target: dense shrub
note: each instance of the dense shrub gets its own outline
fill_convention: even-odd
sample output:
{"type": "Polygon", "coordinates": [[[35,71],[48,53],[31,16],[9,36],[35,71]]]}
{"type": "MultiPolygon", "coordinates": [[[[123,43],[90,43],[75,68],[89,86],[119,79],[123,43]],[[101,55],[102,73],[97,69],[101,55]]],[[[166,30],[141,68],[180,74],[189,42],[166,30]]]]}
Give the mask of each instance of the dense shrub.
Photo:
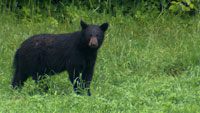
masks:
{"type": "Polygon", "coordinates": [[[21,19],[30,19],[30,22],[33,18],[35,20],[39,19],[43,16],[47,17],[51,16],[61,20],[62,21],[66,21],[70,22],[73,21],[75,12],[73,11],[87,9],[92,10],[96,12],[103,13],[108,13],[114,15],[112,16],[116,16],[118,12],[122,12],[124,16],[125,15],[129,15],[133,16],[137,18],[145,18],[151,16],[157,16],[161,14],[163,14],[163,12],[170,12],[176,14],[181,14],[181,17],[182,16],[200,13],[200,0],[120,0],[116,1],[106,0],[100,0],[96,1],[90,0],[77,0],[79,1],[71,0],[28,0],[30,1],[22,0],[1,0],[0,2],[1,12],[6,13],[7,13],[8,10],[12,12],[18,17],[21,19]]]}

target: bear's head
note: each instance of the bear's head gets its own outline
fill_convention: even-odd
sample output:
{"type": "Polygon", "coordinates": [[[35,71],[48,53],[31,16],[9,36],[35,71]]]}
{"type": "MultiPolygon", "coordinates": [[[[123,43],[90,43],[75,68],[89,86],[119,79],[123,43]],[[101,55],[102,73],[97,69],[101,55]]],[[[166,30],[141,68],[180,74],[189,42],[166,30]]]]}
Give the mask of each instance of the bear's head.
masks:
{"type": "Polygon", "coordinates": [[[87,46],[93,49],[97,49],[102,45],[104,38],[104,34],[108,27],[108,23],[105,23],[99,26],[97,25],[91,25],[87,24],[81,20],[81,24],[83,36],[82,38],[85,38],[83,39],[87,44],[87,46]]]}

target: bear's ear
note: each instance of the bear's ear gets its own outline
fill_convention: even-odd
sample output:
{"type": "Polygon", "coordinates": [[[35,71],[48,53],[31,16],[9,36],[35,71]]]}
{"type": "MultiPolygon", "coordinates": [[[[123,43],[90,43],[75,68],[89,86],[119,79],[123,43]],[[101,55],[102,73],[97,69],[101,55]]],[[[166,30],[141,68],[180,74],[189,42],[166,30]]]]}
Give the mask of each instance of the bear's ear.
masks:
{"type": "Polygon", "coordinates": [[[81,20],[80,24],[81,24],[82,29],[86,29],[88,26],[86,23],[81,20]]]}
{"type": "Polygon", "coordinates": [[[105,32],[107,29],[109,24],[107,23],[105,23],[100,26],[100,27],[103,32],[105,32]]]}

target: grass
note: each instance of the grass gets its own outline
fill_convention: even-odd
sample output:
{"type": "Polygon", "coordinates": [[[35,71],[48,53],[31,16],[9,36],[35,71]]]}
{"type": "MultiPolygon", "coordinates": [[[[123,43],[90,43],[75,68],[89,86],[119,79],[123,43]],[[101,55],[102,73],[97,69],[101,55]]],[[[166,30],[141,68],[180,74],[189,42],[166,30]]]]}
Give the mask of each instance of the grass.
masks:
{"type": "Polygon", "coordinates": [[[36,22],[25,21],[21,22],[13,18],[13,16],[0,15],[0,91],[0,112],[18,112],[22,113],[33,112],[111,112],[122,112],[126,113],[131,112],[179,112],[187,113],[200,112],[200,45],[200,17],[198,16],[187,19],[182,19],[178,17],[164,16],[152,19],[140,19],[127,16],[118,16],[114,17],[104,14],[97,14],[95,13],[89,16],[75,19],[73,23],[60,23],[52,18],[47,18],[38,23],[36,22]],[[99,51],[98,57],[95,68],[94,76],[91,87],[92,96],[81,96],[74,93],[66,72],[53,76],[47,78],[51,87],[47,93],[43,92],[34,82],[32,79],[28,79],[24,86],[20,92],[11,88],[11,84],[13,73],[12,63],[15,52],[22,42],[30,36],[35,34],[44,33],[66,33],[76,31],[80,29],[80,19],[84,19],[87,23],[100,24],[108,21],[110,25],[106,34],[106,38],[102,47],[99,51]]]}

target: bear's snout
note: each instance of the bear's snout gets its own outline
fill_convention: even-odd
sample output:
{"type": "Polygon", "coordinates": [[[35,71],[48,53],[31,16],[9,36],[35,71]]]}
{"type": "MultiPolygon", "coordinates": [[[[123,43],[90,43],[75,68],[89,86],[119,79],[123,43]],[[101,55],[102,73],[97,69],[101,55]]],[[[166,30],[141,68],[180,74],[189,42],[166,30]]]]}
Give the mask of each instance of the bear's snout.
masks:
{"type": "Polygon", "coordinates": [[[91,37],[91,38],[88,45],[89,45],[89,47],[93,48],[97,48],[98,46],[98,42],[96,37],[91,37]]]}

